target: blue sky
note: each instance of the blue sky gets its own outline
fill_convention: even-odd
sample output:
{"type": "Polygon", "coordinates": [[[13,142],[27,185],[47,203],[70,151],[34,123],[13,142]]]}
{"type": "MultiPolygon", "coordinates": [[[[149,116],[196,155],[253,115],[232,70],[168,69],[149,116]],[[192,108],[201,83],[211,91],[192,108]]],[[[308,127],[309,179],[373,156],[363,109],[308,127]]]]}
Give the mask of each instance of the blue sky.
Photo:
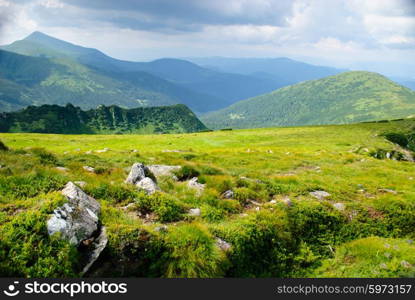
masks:
{"type": "Polygon", "coordinates": [[[388,75],[415,77],[415,0],[211,0],[0,0],[0,44],[6,44],[22,38],[36,30],[84,46],[97,48],[114,57],[131,60],[148,60],[163,57],[215,56],[242,57],[277,57],[284,56],[313,63],[353,69],[364,69],[381,72],[388,75]]]}

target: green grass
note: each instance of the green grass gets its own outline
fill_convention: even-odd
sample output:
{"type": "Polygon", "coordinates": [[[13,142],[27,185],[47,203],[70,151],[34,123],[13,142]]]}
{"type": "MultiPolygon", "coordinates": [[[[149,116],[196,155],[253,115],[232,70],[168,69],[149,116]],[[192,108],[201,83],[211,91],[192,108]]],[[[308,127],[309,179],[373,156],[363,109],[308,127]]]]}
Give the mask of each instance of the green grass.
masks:
{"type": "Polygon", "coordinates": [[[84,190],[102,204],[101,222],[107,227],[109,243],[91,275],[102,276],[188,277],[312,277],[318,276],[389,277],[412,276],[415,254],[407,240],[414,239],[415,211],[414,162],[375,158],[370,154],[381,149],[387,152],[402,149],[385,138],[389,133],[410,134],[415,127],[415,120],[409,119],[400,121],[356,124],[350,125],[255,129],[167,135],[67,135],[45,134],[0,134],[0,140],[10,149],[0,152],[0,261],[11,261],[10,265],[0,265],[0,274],[7,276],[77,276],[77,259],[71,248],[63,242],[49,239],[45,233],[46,215],[59,204],[58,192],[68,180],[88,182],[84,190]],[[134,162],[187,166],[180,176],[184,180],[196,174],[206,187],[200,196],[185,183],[166,177],[157,179],[163,193],[148,196],[123,183],[127,175],[127,170],[134,162]],[[393,246],[393,261],[381,262],[376,254],[384,239],[393,246]],[[15,238],[20,236],[25,244],[35,240],[35,253],[30,257],[16,248],[15,238]],[[310,191],[325,190],[332,195],[322,202],[309,195],[310,191]],[[215,244],[218,237],[233,245],[228,252],[221,251],[215,244]],[[49,255],[58,255],[65,263],[58,266],[47,261],[49,255]],[[189,216],[185,213],[192,208],[201,208],[201,216],[189,216]],[[230,189],[235,192],[234,199],[222,199],[221,194],[230,189]],[[101,169],[98,175],[82,169],[86,165],[101,169]],[[279,200],[289,196],[293,205],[287,206],[279,200]],[[333,207],[334,203],[343,203],[345,208],[341,212],[333,207]],[[69,169],[66,173],[58,170],[54,166],[62,166],[69,169]],[[109,148],[108,153],[86,152],[109,148]],[[385,270],[373,267],[383,263],[388,266],[385,270]],[[166,231],[156,229],[163,225],[168,226],[166,231]],[[146,214],[150,216],[150,221],[143,219],[146,214]],[[386,192],[382,189],[393,190],[397,193],[386,192]],[[172,153],[164,150],[181,150],[172,153]]]}

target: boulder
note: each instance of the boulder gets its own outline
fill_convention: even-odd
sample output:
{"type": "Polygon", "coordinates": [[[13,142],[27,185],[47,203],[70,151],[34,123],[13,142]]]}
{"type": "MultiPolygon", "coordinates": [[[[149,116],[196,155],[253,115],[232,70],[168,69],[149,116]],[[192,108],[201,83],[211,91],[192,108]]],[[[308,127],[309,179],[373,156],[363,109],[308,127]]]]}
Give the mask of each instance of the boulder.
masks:
{"type": "Polygon", "coordinates": [[[160,165],[149,165],[148,168],[152,174],[157,177],[162,176],[172,176],[174,175],[174,171],[180,170],[181,166],[160,165]]]}
{"type": "Polygon", "coordinates": [[[152,173],[150,171],[144,164],[140,163],[134,163],[130,170],[129,174],[126,180],[125,179],[125,183],[134,184],[135,184],[140,181],[146,177],[150,177],[152,176],[148,176],[152,173]]]}
{"type": "Polygon", "coordinates": [[[201,214],[201,210],[199,208],[195,208],[193,209],[189,209],[188,214],[190,216],[200,216],[201,214]]]}
{"type": "Polygon", "coordinates": [[[69,181],[61,193],[66,197],[67,201],[66,203],[54,210],[53,214],[47,222],[47,229],[50,236],[60,231],[62,238],[67,240],[72,244],[77,246],[84,240],[91,238],[98,229],[98,217],[100,210],[100,204],[93,198],[89,196],[73,183],[69,181]]]}
{"type": "Polygon", "coordinates": [[[310,195],[320,200],[323,200],[328,197],[332,195],[325,191],[317,190],[319,191],[316,191],[310,192],[310,195]]]}
{"type": "Polygon", "coordinates": [[[87,184],[85,181],[74,181],[75,184],[81,188],[85,187],[87,184]]]}
{"type": "Polygon", "coordinates": [[[157,185],[152,179],[148,177],[144,177],[144,178],[137,182],[136,185],[138,188],[143,190],[147,193],[146,194],[150,195],[161,189],[157,186],[157,185]]]}
{"type": "Polygon", "coordinates": [[[232,190],[228,190],[226,191],[222,194],[222,198],[227,199],[233,199],[234,195],[234,192],[232,190]]]}
{"type": "Polygon", "coordinates": [[[198,183],[198,177],[194,177],[188,181],[188,187],[196,190],[199,195],[202,193],[205,187],[205,184],[198,183]]]}

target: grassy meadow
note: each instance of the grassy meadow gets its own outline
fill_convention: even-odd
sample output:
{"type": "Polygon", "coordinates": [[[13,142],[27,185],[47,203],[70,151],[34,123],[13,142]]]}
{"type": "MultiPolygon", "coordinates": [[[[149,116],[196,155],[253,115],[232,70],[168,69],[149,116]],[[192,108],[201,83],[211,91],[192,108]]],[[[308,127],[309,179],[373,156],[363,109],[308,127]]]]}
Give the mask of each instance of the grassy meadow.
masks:
{"type": "Polygon", "coordinates": [[[46,134],[0,134],[0,139],[10,150],[0,152],[0,276],[70,277],[79,275],[79,258],[76,250],[66,242],[47,234],[46,223],[49,214],[65,201],[59,192],[68,181],[86,181],[84,191],[102,204],[100,220],[107,229],[109,243],[87,276],[189,277],[415,277],[415,166],[414,162],[375,158],[375,153],[390,152],[401,148],[384,138],[383,134],[394,132],[414,132],[415,119],[399,121],[330,126],[255,129],[167,135],[68,135],[46,134]],[[162,191],[149,196],[124,182],[129,168],[134,162],[182,166],[177,182],[168,176],[157,179],[162,191]],[[201,194],[187,187],[187,180],[196,175],[206,187],[201,194]],[[309,194],[314,191],[326,191],[331,195],[321,201],[309,194]],[[231,245],[226,251],[217,246],[218,238],[231,245]],[[193,208],[200,208],[201,216],[190,216],[187,212],[193,208]],[[232,199],[223,199],[222,194],[229,189],[235,193],[232,199]],[[95,173],[84,171],[83,166],[95,167],[95,173]],[[107,152],[95,152],[108,147],[107,152]],[[59,171],[56,166],[68,168],[59,171]]]}

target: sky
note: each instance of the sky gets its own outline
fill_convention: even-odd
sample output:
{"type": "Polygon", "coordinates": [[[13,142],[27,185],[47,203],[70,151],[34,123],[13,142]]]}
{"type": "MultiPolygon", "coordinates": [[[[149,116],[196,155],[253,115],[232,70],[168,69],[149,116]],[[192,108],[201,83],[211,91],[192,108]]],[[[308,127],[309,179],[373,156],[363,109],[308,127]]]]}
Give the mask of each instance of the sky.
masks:
{"type": "Polygon", "coordinates": [[[237,57],[287,57],[315,64],[351,69],[376,71],[391,76],[399,76],[415,79],[415,0],[141,0],[0,0],[0,46],[25,37],[36,30],[82,46],[96,48],[115,58],[137,61],[144,61],[165,57],[207,57],[214,56],[237,57]]]}

